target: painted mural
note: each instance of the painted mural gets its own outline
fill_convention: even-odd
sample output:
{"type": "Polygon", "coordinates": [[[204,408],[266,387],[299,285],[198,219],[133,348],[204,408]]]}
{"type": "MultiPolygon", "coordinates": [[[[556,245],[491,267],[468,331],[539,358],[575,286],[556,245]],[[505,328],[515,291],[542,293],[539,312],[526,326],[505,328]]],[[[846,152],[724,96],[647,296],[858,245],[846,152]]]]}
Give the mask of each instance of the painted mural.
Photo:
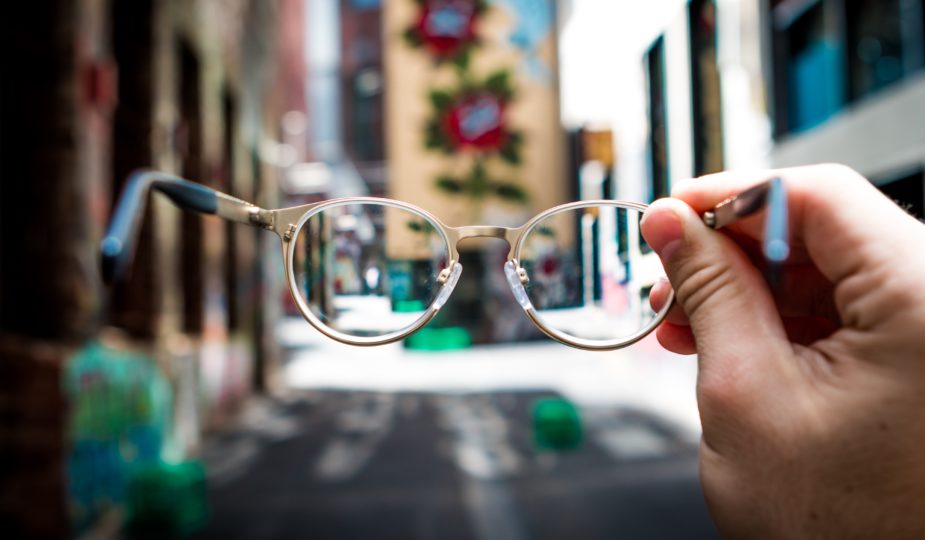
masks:
{"type": "MultiPolygon", "coordinates": [[[[569,194],[563,151],[565,144],[559,117],[555,9],[553,0],[404,0],[384,4],[386,85],[385,95],[388,186],[389,196],[426,208],[449,225],[482,224],[517,226],[537,212],[566,201],[569,194]]],[[[438,325],[464,325],[473,333],[473,342],[506,341],[523,338],[528,327],[505,325],[494,319],[512,320],[504,307],[474,296],[468,298],[465,291],[492,291],[506,288],[498,259],[501,248],[476,241],[460,246],[465,280],[487,280],[460,287],[438,325]],[[491,265],[494,271],[481,272],[491,265]]],[[[388,231],[390,245],[411,245],[419,233],[411,228],[393,228],[388,231]]]]}
{"type": "Polygon", "coordinates": [[[116,350],[97,342],[91,342],[73,357],[67,368],[64,384],[71,408],[71,446],[68,464],[70,506],[76,531],[93,523],[105,512],[125,505],[132,468],[140,465],[154,463],[160,459],[171,425],[173,394],[169,382],[161,373],[153,359],[143,354],[116,350]]]}

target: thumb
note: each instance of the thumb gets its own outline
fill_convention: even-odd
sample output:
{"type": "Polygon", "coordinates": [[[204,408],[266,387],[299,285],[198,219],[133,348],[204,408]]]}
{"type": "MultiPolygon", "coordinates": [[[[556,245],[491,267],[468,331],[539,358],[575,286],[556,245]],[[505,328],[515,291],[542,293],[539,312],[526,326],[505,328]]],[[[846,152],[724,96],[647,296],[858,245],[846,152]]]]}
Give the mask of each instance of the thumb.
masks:
{"type": "MultiPolygon", "coordinates": [[[[640,225],[642,234],[661,259],[674,290],[676,299],[688,317],[696,342],[702,370],[713,369],[715,364],[725,364],[746,358],[778,354],[776,349],[791,350],[779,314],[763,277],[741,249],[727,236],[706,226],[690,206],[678,199],[662,199],[653,203],[646,212],[640,225]],[[755,343],[761,344],[757,351],[755,343]]],[[[756,362],[751,365],[759,370],[775,362],[756,362]]]]}

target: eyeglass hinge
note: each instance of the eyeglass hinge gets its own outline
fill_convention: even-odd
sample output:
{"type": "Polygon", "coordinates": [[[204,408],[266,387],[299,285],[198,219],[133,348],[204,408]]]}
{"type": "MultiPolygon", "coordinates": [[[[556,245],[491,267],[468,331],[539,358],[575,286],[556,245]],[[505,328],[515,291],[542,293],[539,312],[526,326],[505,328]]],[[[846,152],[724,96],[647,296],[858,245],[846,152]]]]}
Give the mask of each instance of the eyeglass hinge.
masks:
{"type": "Polygon", "coordinates": [[[273,229],[273,213],[269,211],[256,206],[248,207],[247,209],[248,216],[251,224],[262,227],[269,230],[273,229]]]}

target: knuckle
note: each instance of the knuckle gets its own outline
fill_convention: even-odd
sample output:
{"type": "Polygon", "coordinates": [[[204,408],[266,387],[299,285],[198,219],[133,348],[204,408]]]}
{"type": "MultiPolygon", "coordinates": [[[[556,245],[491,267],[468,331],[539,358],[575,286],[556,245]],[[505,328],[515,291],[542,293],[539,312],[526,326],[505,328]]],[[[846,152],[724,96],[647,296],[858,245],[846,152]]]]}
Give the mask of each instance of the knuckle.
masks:
{"type": "Polygon", "coordinates": [[[849,179],[856,181],[867,181],[861,174],[851,167],[847,165],[839,163],[824,163],[815,166],[820,175],[829,178],[837,179],[840,181],[845,181],[849,179]]]}
{"type": "MultiPolygon", "coordinates": [[[[722,370],[706,370],[700,373],[698,378],[697,389],[698,402],[704,411],[713,417],[731,414],[740,414],[750,401],[750,394],[736,369],[730,368],[722,370]]],[[[726,364],[732,366],[738,365],[738,362],[731,361],[726,364]]]]}
{"type": "Polygon", "coordinates": [[[691,268],[686,268],[685,276],[676,288],[676,296],[688,317],[694,317],[706,304],[715,302],[719,294],[733,285],[735,280],[728,268],[721,264],[706,264],[691,268]]]}

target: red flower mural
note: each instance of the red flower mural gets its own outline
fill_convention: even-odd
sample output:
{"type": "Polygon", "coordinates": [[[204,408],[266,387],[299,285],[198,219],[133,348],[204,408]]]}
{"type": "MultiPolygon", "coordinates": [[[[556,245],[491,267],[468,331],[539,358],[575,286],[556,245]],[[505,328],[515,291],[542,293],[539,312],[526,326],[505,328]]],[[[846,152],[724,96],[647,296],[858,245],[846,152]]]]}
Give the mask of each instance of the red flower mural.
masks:
{"type": "Polygon", "coordinates": [[[405,33],[406,40],[414,46],[426,48],[438,61],[448,60],[465,62],[469,49],[477,43],[478,39],[476,28],[479,17],[484,11],[486,7],[484,0],[417,0],[419,10],[415,21],[405,33]]]}
{"type": "Polygon", "coordinates": [[[528,198],[526,191],[514,182],[494,177],[485,163],[494,157],[516,167],[521,161],[522,134],[506,124],[505,113],[514,96],[509,68],[498,70],[482,80],[474,79],[469,68],[470,55],[479,43],[477,32],[480,18],[488,8],[487,0],[412,0],[419,6],[414,19],[403,35],[411,46],[425,50],[438,62],[447,62],[455,65],[460,80],[456,87],[431,90],[428,96],[431,104],[431,113],[425,125],[424,141],[427,149],[439,151],[449,156],[464,156],[473,160],[469,173],[439,176],[436,180],[435,187],[448,194],[463,194],[476,201],[491,196],[523,204],[528,198]]]}
{"type": "Polygon", "coordinates": [[[451,105],[444,114],[443,121],[443,126],[453,145],[457,147],[467,146],[478,150],[489,151],[499,150],[503,145],[506,139],[503,124],[504,102],[496,95],[487,92],[483,92],[463,97],[451,105]]]}
{"type": "Polygon", "coordinates": [[[510,71],[500,70],[481,82],[467,81],[455,89],[432,90],[429,97],[432,105],[432,115],[426,125],[425,141],[428,148],[442,151],[447,154],[454,154],[462,150],[472,151],[482,156],[490,154],[498,155],[502,160],[514,165],[520,163],[520,151],[522,144],[522,135],[505,124],[505,110],[515,94],[509,83],[510,71]]]}

